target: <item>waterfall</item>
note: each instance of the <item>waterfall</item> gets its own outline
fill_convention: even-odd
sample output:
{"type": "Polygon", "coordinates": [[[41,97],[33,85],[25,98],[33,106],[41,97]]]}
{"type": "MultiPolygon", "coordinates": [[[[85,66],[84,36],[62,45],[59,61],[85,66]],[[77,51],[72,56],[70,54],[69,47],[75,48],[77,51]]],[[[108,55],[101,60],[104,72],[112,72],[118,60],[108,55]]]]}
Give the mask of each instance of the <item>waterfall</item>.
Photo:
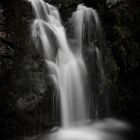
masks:
{"type": "Polygon", "coordinates": [[[84,93],[85,93],[84,88],[84,78],[86,74],[86,69],[85,64],[82,57],[82,53],[80,58],[77,58],[73,53],[70,48],[70,46],[67,40],[65,30],[61,22],[60,16],[58,10],[53,6],[47,3],[46,3],[42,0],[31,0],[31,4],[33,8],[36,19],[34,21],[32,27],[32,36],[35,44],[40,54],[43,58],[49,70],[49,74],[52,80],[55,84],[55,86],[60,95],[61,103],[61,115],[62,127],[67,127],[74,124],[75,123],[85,121],[89,118],[88,117],[86,110],[85,96],[84,93]]]}
{"type": "Polygon", "coordinates": [[[67,38],[65,29],[62,24],[60,16],[58,10],[53,6],[47,3],[42,0],[30,0],[34,12],[35,18],[33,22],[31,30],[32,30],[32,37],[39,54],[42,58],[48,69],[48,74],[52,80],[59,95],[60,95],[61,109],[61,120],[62,124],[58,131],[47,136],[43,136],[42,140],[47,140],[45,139],[54,140],[105,140],[109,139],[111,140],[118,139],[122,139],[121,132],[122,131],[126,130],[130,127],[125,123],[111,119],[95,123],[84,123],[91,118],[89,114],[94,110],[89,110],[86,102],[87,86],[91,87],[92,94],[89,95],[91,99],[95,98],[90,104],[93,103],[95,112],[97,112],[96,115],[98,114],[98,94],[100,94],[103,86],[104,76],[104,72],[102,66],[101,59],[101,55],[100,51],[98,47],[100,43],[100,31],[101,27],[98,15],[96,11],[83,5],[78,5],[77,11],[73,13],[71,20],[72,30],[73,34],[72,37],[76,43],[75,49],[73,49],[74,46],[68,42],[69,38],[67,38]],[[89,85],[85,84],[85,81],[89,81],[89,85]],[[87,58],[84,56],[87,52],[87,58]],[[93,72],[94,75],[89,74],[93,72]]]}
{"type": "Polygon", "coordinates": [[[86,64],[89,77],[88,79],[90,91],[90,96],[88,100],[89,105],[88,106],[89,110],[89,114],[91,114],[91,112],[94,112],[94,115],[90,115],[90,116],[98,118],[98,97],[100,93],[102,93],[104,81],[104,71],[102,66],[101,55],[100,51],[98,47],[102,47],[101,43],[99,42],[103,41],[101,36],[102,34],[102,29],[98,14],[95,9],[89,8],[82,4],[79,4],[76,11],[73,14],[71,19],[70,20],[70,25],[72,25],[73,34],[72,35],[73,39],[77,41],[77,44],[75,53],[77,58],[81,57],[82,55],[83,54],[84,54],[86,64]]]}

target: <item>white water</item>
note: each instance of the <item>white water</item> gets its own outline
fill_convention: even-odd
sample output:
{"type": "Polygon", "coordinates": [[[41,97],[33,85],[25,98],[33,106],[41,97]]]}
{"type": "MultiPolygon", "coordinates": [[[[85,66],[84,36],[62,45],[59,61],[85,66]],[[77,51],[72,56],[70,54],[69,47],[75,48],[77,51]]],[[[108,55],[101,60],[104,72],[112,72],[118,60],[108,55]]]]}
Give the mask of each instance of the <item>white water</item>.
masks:
{"type": "Polygon", "coordinates": [[[86,68],[84,62],[82,58],[82,54],[80,59],[77,59],[73,54],[68,43],[64,27],[61,23],[61,20],[57,9],[53,6],[40,0],[31,0],[31,2],[36,18],[32,26],[32,33],[33,39],[38,50],[41,54],[39,55],[43,55],[44,61],[45,61],[47,65],[49,70],[49,74],[51,77],[60,95],[61,101],[61,113],[62,127],[67,127],[74,124],[75,122],[79,122],[87,120],[88,118],[86,110],[85,98],[84,93],[84,85],[83,81],[84,81],[83,75],[86,75],[86,68]]]}
{"type": "Polygon", "coordinates": [[[103,77],[103,70],[101,62],[101,57],[100,52],[98,48],[95,44],[96,38],[95,31],[98,31],[100,24],[97,12],[94,10],[83,5],[79,5],[76,12],[72,15],[72,23],[74,26],[74,38],[77,42],[76,51],[73,51],[67,40],[65,29],[62,24],[60,16],[58,10],[53,6],[47,3],[42,0],[30,0],[35,15],[35,19],[32,25],[32,36],[37,49],[40,55],[44,60],[49,71],[49,75],[54,83],[60,97],[61,101],[61,128],[55,133],[42,137],[43,140],[49,139],[52,140],[109,140],[107,139],[114,140],[114,136],[118,140],[119,136],[105,132],[105,128],[113,129],[117,131],[121,128],[122,129],[128,128],[126,124],[114,120],[108,121],[92,124],[91,121],[88,125],[89,113],[86,104],[85,97],[86,91],[84,86],[87,85],[83,82],[86,81],[87,71],[86,66],[83,60],[83,56],[82,54],[85,42],[89,45],[93,46],[92,50],[96,51],[97,59],[96,58],[98,69],[99,67],[101,77],[103,77]]]}
{"type": "MultiPolygon", "coordinates": [[[[92,88],[94,90],[90,93],[91,99],[88,99],[88,108],[90,108],[89,112],[90,111],[94,112],[96,118],[98,118],[98,96],[101,92],[102,93],[104,81],[104,71],[102,66],[101,55],[100,51],[98,47],[100,43],[100,35],[102,34],[101,30],[101,25],[98,14],[95,9],[89,8],[82,4],[80,4],[77,6],[77,10],[73,13],[71,20],[70,18],[70,24],[72,24],[73,28],[72,27],[73,33],[73,38],[78,42],[75,50],[76,50],[74,54],[75,54],[76,58],[81,59],[82,52],[85,52],[86,50],[87,54],[85,55],[89,55],[89,61],[93,61],[90,63],[89,64],[87,60],[86,62],[87,64],[85,65],[90,65],[90,67],[92,67],[92,69],[87,69],[88,73],[89,74],[94,73],[99,80],[96,80],[98,79],[94,77],[90,77],[90,79],[94,79],[94,83],[92,83],[92,86],[94,87],[89,87],[87,88],[92,88]],[[96,85],[97,82],[98,88],[96,85]],[[94,97],[91,96],[94,94],[94,97]],[[92,65],[94,65],[94,67],[91,66],[92,65]],[[96,95],[96,99],[95,97],[96,95]]],[[[87,113],[90,114],[90,112],[87,113]]]]}

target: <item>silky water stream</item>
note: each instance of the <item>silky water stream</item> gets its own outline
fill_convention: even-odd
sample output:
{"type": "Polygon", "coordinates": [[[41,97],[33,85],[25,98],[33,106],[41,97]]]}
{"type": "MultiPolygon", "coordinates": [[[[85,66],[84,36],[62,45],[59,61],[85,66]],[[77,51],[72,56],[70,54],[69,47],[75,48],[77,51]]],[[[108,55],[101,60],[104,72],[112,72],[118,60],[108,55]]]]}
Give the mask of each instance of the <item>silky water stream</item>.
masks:
{"type": "Polygon", "coordinates": [[[96,41],[95,32],[100,30],[100,23],[98,15],[96,10],[87,7],[81,4],[77,6],[77,10],[73,14],[70,21],[72,28],[73,39],[74,39],[76,43],[76,47],[74,47],[69,43],[64,26],[62,24],[58,9],[42,0],[30,0],[34,12],[35,18],[33,22],[31,30],[33,40],[38,51],[41,56],[43,56],[44,61],[48,69],[49,73],[48,73],[52,80],[60,96],[61,114],[61,125],[59,129],[55,132],[41,138],[41,139],[60,140],[114,140],[114,139],[118,140],[122,138],[122,135],[116,134],[130,127],[126,123],[112,119],[105,119],[107,120],[92,123],[86,99],[86,92],[87,88],[85,82],[88,81],[88,72],[87,67],[84,60],[83,54],[84,44],[87,44],[92,47],[91,50],[95,52],[97,58],[96,61],[102,82],[104,78],[104,74],[101,62],[101,55],[97,45],[94,45],[96,41]]]}

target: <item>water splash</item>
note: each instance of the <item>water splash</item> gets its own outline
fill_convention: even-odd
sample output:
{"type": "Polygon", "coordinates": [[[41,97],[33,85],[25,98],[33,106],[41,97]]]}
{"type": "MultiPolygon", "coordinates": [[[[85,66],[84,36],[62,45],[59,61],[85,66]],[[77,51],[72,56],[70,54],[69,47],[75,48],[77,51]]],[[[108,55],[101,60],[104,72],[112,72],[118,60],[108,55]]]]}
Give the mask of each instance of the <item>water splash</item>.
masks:
{"type": "Polygon", "coordinates": [[[108,119],[98,122],[90,122],[86,124],[81,126],[82,125],[74,127],[70,127],[66,129],[61,128],[56,130],[57,131],[52,132],[48,135],[45,135],[40,138],[40,140],[125,140],[129,138],[130,139],[131,126],[124,122],[118,120],[112,119],[108,119]]]}

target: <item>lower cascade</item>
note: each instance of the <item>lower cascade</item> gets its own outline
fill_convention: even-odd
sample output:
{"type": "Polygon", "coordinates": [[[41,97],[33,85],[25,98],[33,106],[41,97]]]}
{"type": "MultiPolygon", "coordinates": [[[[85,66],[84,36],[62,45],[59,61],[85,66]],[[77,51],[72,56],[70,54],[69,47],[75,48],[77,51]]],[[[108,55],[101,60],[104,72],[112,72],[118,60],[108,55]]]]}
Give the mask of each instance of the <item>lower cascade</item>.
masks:
{"type": "MultiPolygon", "coordinates": [[[[88,103],[86,100],[87,96],[86,96],[89,82],[88,75],[88,69],[84,55],[84,48],[93,54],[96,54],[96,61],[98,72],[100,79],[100,90],[102,90],[103,83],[104,79],[104,72],[102,66],[101,59],[101,55],[98,47],[97,47],[100,43],[98,39],[98,32],[100,32],[101,27],[98,15],[96,10],[87,7],[82,4],[78,5],[76,13],[74,12],[70,20],[71,28],[72,32],[71,35],[67,35],[64,27],[62,24],[59,12],[58,12],[57,8],[47,3],[42,0],[30,0],[34,13],[35,17],[31,29],[32,33],[32,37],[36,47],[41,57],[42,56],[48,70],[48,73],[51,79],[54,84],[57,91],[60,96],[61,114],[61,128],[56,132],[46,136],[42,137],[42,139],[59,140],[103,140],[114,139],[114,134],[105,132],[106,126],[110,129],[116,130],[121,130],[128,128],[128,125],[122,122],[110,119],[96,123],[92,123],[91,120],[88,103]],[[67,37],[67,36],[72,36],[71,38],[76,42],[73,46],[67,37]]],[[[119,139],[119,136],[116,137],[119,139]]]]}

